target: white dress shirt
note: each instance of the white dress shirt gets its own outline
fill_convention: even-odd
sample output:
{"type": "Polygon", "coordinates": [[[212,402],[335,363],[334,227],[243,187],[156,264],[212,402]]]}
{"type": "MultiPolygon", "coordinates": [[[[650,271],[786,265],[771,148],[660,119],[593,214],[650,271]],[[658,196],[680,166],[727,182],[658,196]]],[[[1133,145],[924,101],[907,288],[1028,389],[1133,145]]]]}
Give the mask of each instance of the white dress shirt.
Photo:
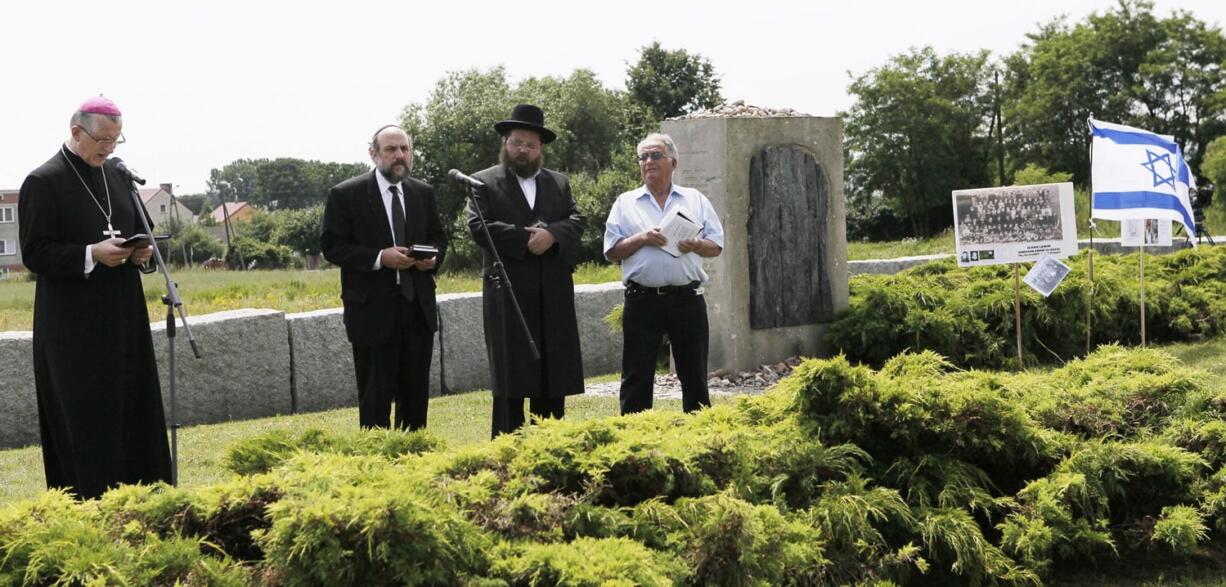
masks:
{"type": "MultiPolygon", "coordinates": [[[[612,206],[607,220],[604,241],[604,253],[606,260],[610,251],[622,240],[645,230],[658,227],[664,216],[674,208],[680,207],[687,216],[703,227],[698,238],[711,241],[722,249],[725,243],[724,233],[721,222],[708,198],[698,190],[673,184],[663,207],[658,205],[649,189],[645,185],[619,195],[612,206]]],[[[694,251],[675,257],[657,246],[644,246],[620,262],[623,283],[633,281],[646,287],[677,286],[697,281],[705,284],[709,277],[703,267],[703,258],[694,251]]]]}
{"type": "MultiPolygon", "coordinates": [[[[374,172],[382,200],[383,205],[388,222],[389,230],[393,236],[394,242],[394,231],[390,228],[393,226],[392,213],[392,193],[390,188],[393,184],[388,180],[377,169],[374,172]]],[[[402,209],[405,211],[407,221],[407,207],[405,206],[404,195],[405,192],[403,182],[396,184],[402,209]]],[[[374,267],[375,271],[381,269],[381,250],[376,256],[374,267]]],[[[408,243],[395,243],[396,246],[408,247],[408,243]]]]}
{"type": "Polygon", "coordinates": [[[537,189],[537,183],[536,179],[540,172],[538,171],[528,178],[525,178],[515,175],[525,196],[529,208],[534,209],[535,205],[537,189]]]}

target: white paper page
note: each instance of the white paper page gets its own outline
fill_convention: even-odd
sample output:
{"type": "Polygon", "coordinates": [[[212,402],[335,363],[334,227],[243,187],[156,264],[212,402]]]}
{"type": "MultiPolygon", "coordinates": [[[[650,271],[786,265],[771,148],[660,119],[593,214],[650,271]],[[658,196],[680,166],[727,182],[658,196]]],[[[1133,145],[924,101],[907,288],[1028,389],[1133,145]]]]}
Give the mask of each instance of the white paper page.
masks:
{"type": "Polygon", "coordinates": [[[672,208],[661,221],[660,231],[667,240],[666,244],[660,248],[674,257],[678,257],[682,254],[677,248],[678,242],[695,238],[701,234],[702,227],[689,219],[687,214],[683,212],[678,208],[672,208]]]}
{"type": "Polygon", "coordinates": [[[1127,247],[1154,246],[1172,246],[1172,225],[1170,220],[1164,219],[1128,219],[1121,222],[1121,245],[1127,247]]]}

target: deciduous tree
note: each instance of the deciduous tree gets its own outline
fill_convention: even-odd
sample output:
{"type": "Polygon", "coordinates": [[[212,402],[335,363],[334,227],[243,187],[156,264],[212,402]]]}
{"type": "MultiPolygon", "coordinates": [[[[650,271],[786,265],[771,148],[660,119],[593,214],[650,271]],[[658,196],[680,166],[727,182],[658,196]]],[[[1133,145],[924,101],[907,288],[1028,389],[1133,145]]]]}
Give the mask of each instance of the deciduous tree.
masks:
{"type": "Polygon", "coordinates": [[[887,63],[854,79],[848,90],[855,99],[852,108],[844,114],[849,172],[860,195],[879,194],[889,203],[895,215],[910,223],[914,236],[929,236],[952,223],[950,190],[986,185],[989,147],[987,136],[991,107],[988,79],[988,53],[938,55],[930,46],[896,56],[887,63]]]}
{"type": "Polygon", "coordinates": [[[720,92],[720,81],[710,61],[698,54],[692,54],[683,49],[666,50],[658,41],[641,49],[639,60],[627,70],[626,87],[636,101],[650,109],[655,118],[659,120],[717,106],[723,102],[720,92]]]}

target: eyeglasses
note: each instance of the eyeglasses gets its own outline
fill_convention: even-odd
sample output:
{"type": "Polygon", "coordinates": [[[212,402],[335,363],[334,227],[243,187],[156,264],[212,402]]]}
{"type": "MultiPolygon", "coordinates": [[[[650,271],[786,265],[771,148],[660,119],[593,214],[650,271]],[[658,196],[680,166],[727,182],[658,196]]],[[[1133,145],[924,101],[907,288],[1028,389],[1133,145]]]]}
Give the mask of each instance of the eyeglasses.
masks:
{"type": "Polygon", "coordinates": [[[657,161],[663,159],[668,158],[668,155],[659,151],[653,151],[649,152],[645,152],[637,154],[637,161],[644,162],[648,160],[657,161]]]}
{"type": "Polygon", "coordinates": [[[83,126],[77,125],[84,133],[100,146],[114,146],[125,143],[126,141],[121,131],[119,138],[114,139],[100,139],[94,136],[83,126]]]}
{"type": "Polygon", "coordinates": [[[537,150],[541,148],[541,144],[534,142],[524,142],[517,139],[508,139],[507,144],[513,149],[533,151],[537,150]]]}

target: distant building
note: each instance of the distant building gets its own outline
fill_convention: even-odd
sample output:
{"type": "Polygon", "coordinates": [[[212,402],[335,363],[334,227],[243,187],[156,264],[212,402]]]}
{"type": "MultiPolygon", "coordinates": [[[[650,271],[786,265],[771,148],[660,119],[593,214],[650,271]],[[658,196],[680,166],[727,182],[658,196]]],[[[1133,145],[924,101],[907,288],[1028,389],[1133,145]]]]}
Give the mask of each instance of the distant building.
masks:
{"type": "Polygon", "coordinates": [[[164,227],[170,219],[189,224],[193,222],[193,214],[189,208],[174,198],[172,185],[164,182],[160,187],[140,188],[138,191],[142,201],[154,225],[164,227]]]}
{"type": "Polygon", "coordinates": [[[25,270],[19,248],[18,205],[19,190],[12,190],[0,189],[0,274],[25,270]]]}
{"type": "MultiPolygon", "coordinates": [[[[223,204],[228,210],[229,219],[231,223],[244,221],[254,213],[255,209],[246,202],[227,202],[223,204]]],[[[226,210],[223,210],[222,206],[219,206],[210,213],[211,218],[219,224],[224,223],[226,215],[226,210]]]]}
{"type": "MultiPolygon", "coordinates": [[[[0,274],[25,270],[19,244],[18,207],[19,189],[0,189],[0,274]]],[[[138,192],[155,226],[165,226],[168,220],[175,218],[187,223],[194,222],[191,210],[174,198],[171,184],[162,184],[155,188],[140,188],[138,192]]]]}

